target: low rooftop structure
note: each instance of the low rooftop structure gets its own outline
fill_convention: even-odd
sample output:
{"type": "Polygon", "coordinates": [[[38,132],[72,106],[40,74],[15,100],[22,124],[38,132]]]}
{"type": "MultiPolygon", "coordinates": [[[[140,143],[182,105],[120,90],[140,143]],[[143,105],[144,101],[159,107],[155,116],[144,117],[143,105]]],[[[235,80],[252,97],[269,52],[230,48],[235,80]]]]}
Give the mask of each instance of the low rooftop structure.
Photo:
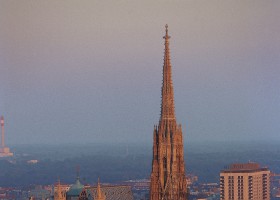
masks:
{"type": "Polygon", "coordinates": [[[247,162],[249,163],[235,163],[230,165],[223,170],[221,170],[221,172],[228,173],[236,173],[251,172],[264,171],[268,171],[270,170],[266,167],[261,167],[260,164],[252,162],[247,162]]]}

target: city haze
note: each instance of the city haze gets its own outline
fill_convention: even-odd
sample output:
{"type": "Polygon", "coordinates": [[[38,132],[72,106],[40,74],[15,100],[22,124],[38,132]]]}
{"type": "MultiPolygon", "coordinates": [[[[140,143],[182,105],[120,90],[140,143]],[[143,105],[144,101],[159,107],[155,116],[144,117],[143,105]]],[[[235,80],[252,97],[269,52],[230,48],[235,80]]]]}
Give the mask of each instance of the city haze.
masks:
{"type": "Polygon", "coordinates": [[[5,115],[6,144],[57,143],[143,143],[152,144],[153,125],[159,122],[164,42],[164,25],[169,24],[170,43],[177,121],[183,125],[184,143],[233,140],[242,141],[274,140],[279,141],[280,120],[280,40],[279,1],[237,1],[231,2],[217,1],[142,1],[51,1],[4,0],[0,2],[0,115],[5,115]]]}

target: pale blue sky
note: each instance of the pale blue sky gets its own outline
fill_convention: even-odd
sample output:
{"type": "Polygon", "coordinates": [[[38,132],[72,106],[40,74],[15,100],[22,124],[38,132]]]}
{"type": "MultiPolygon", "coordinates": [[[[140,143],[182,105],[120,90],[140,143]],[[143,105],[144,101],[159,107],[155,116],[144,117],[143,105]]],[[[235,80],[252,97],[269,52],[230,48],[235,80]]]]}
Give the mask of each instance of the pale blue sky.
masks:
{"type": "Polygon", "coordinates": [[[4,114],[6,121],[6,143],[11,144],[25,143],[112,142],[139,142],[152,143],[153,125],[158,123],[159,118],[164,42],[162,38],[165,24],[169,24],[171,56],[175,94],[177,121],[183,125],[185,142],[217,140],[280,140],[280,11],[280,1],[263,1],[259,0],[243,1],[204,0],[174,1],[86,1],[1,0],[0,5],[0,114],[4,114]]]}

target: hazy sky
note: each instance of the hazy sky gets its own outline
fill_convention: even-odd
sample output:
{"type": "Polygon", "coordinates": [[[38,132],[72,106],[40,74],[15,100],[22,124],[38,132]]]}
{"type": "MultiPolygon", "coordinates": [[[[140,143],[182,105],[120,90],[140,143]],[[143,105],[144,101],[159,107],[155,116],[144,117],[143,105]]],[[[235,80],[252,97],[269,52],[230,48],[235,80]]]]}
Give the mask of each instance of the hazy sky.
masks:
{"type": "Polygon", "coordinates": [[[0,0],[0,113],[6,118],[6,144],[31,143],[48,143],[131,142],[139,142],[152,143],[153,125],[158,123],[160,111],[162,73],[164,42],[163,38],[165,24],[169,23],[170,42],[177,121],[183,125],[184,139],[186,143],[200,140],[206,142],[210,140],[280,140],[280,0],[226,1],[222,0],[156,1],[100,1],[84,0],[80,1],[32,0],[0,0]]]}

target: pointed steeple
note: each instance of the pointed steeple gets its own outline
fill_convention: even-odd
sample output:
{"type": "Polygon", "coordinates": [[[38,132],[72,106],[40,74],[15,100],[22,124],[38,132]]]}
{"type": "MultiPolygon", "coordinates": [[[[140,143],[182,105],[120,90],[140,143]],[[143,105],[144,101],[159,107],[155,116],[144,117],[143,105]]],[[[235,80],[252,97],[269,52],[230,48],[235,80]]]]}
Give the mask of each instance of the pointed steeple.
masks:
{"type": "Polygon", "coordinates": [[[100,183],[99,176],[98,178],[98,182],[96,191],[96,195],[95,200],[105,200],[106,198],[104,194],[102,193],[100,183]]]}
{"type": "Polygon", "coordinates": [[[54,200],[66,200],[66,196],[64,191],[62,191],[60,180],[58,177],[58,182],[56,191],[54,195],[54,200]]]}
{"type": "Polygon", "coordinates": [[[163,68],[163,73],[162,92],[161,112],[160,122],[172,121],[176,122],[175,114],[174,95],[172,79],[172,69],[170,61],[169,41],[170,37],[168,34],[168,26],[167,23],[165,27],[166,29],[166,33],[164,37],[165,41],[164,63],[163,68]]]}
{"type": "Polygon", "coordinates": [[[59,200],[63,198],[62,193],[60,181],[60,179],[58,179],[57,192],[57,196],[59,200]]]}
{"type": "Polygon", "coordinates": [[[163,70],[163,78],[161,91],[162,93],[161,114],[158,126],[154,127],[154,132],[153,136],[154,140],[153,145],[153,156],[150,189],[150,200],[187,200],[187,185],[185,175],[185,168],[183,152],[183,140],[181,126],[177,125],[176,121],[174,95],[172,79],[172,67],[170,61],[169,41],[170,37],[168,33],[168,26],[166,25],[166,32],[164,38],[165,42],[165,46],[163,70]]]}

